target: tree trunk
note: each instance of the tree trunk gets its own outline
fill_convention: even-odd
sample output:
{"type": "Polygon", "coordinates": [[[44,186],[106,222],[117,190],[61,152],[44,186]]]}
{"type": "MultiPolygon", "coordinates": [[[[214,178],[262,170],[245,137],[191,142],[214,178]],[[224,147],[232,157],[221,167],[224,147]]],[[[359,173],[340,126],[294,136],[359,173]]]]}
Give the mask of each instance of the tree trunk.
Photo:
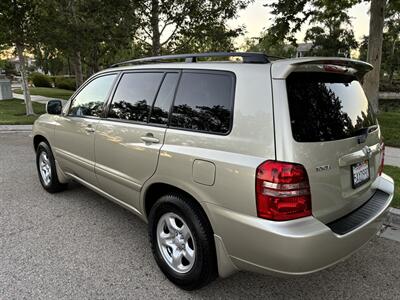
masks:
{"type": "Polygon", "coordinates": [[[152,55],[156,56],[160,55],[161,49],[160,41],[159,20],[159,5],[158,0],[152,0],[151,2],[152,6],[151,11],[151,20],[152,40],[152,55]]]}
{"type": "Polygon", "coordinates": [[[68,67],[68,75],[71,75],[71,69],[70,58],[68,55],[67,59],[68,67]]]}
{"type": "MultiPolygon", "coordinates": [[[[76,88],[79,88],[83,83],[83,77],[82,66],[81,53],[79,49],[76,49],[73,53],[73,65],[75,73],[76,81],[76,88]]],[[[75,3],[74,0],[69,0],[67,4],[68,4],[69,10],[71,13],[74,24],[76,27],[78,24],[78,19],[76,13],[75,3]]]]}
{"type": "Polygon", "coordinates": [[[381,66],[382,46],[383,38],[384,16],[384,9],[386,1],[382,0],[371,0],[370,16],[369,33],[369,37],[367,59],[368,62],[373,65],[374,69],[368,73],[366,75],[364,79],[364,85],[363,83],[364,90],[375,111],[378,112],[379,108],[379,90],[380,72],[381,66]]]}
{"type": "Polygon", "coordinates": [[[389,68],[388,74],[389,72],[389,85],[392,85],[393,81],[394,70],[395,58],[396,40],[396,36],[394,36],[393,39],[393,43],[391,51],[391,54],[389,68]]]}
{"type": "Polygon", "coordinates": [[[23,53],[24,49],[23,45],[19,43],[16,43],[16,49],[20,64],[20,71],[22,79],[22,86],[25,104],[26,106],[26,115],[31,116],[29,115],[34,115],[29,88],[28,85],[28,80],[26,70],[25,58],[23,53]]]}
{"type": "Polygon", "coordinates": [[[74,54],[74,57],[73,62],[75,74],[76,80],[76,88],[77,88],[83,84],[83,76],[82,67],[81,56],[80,51],[76,51],[74,54]]]}

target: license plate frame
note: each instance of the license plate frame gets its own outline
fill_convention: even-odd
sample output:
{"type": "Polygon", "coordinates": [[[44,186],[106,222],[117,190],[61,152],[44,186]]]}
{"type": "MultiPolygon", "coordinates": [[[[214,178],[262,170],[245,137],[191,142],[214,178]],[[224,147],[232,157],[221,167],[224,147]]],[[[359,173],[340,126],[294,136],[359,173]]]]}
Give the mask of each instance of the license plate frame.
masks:
{"type": "Polygon", "coordinates": [[[365,160],[351,165],[351,180],[353,189],[355,189],[361,186],[370,180],[370,173],[369,160],[365,160]]]}

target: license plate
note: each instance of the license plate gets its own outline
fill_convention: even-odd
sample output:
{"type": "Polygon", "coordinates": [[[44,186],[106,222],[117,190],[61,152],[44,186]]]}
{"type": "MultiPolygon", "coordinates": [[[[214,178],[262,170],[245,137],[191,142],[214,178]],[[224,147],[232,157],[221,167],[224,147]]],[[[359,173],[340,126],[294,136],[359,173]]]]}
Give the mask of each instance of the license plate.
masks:
{"type": "Polygon", "coordinates": [[[356,188],[367,182],[370,179],[369,162],[370,161],[366,160],[365,161],[354,164],[351,166],[352,180],[352,184],[353,188],[356,188]]]}

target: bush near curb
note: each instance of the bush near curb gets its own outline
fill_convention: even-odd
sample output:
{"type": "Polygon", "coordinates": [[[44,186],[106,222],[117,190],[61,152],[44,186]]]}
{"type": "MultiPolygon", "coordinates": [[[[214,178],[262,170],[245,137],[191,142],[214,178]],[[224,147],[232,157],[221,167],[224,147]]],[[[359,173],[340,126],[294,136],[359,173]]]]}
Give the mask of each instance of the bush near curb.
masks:
{"type": "Polygon", "coordinates": [[[29,75],[29,80],[32,81],[33,85],[36,87],[52,87],[51,80],[50,76],[36,72],[34,72],[29,75]]]}
{"type": "Polygon", "coordinates": [[[64,78],[56,77],[55,80],[55,87],[59,88],[60,89],[72,90],[72,91],[76,90],[76,84],[75,79],[71,78],[64,78]]]}

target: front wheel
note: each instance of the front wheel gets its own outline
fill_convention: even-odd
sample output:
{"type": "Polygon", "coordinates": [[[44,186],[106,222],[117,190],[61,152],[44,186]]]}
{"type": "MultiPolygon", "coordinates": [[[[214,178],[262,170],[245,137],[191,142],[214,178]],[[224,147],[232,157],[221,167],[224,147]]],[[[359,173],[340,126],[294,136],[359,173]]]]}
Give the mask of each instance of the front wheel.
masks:
{"type": "Polygon", "coordinates": [[[153,253],[157,264],[170,281],[182,288],[188,290],[192,290],[203,286],[213,280],[217,275],[215,249],[212,231],[208,221],[198,206],[191,200],[181,196],[172,194],[163,196],[155,203],[151,210],[149,217],[149,235],[153,253]]]}
{"type": "Polygon", "coordinates": [[[38,172],[40,182],[44,189],[51,193],[59,192],[65,189],[66,185],[59,182],[57,175],[56,167],[54,157],[52,152],[48,144],[42,141],[37,147],[36,156],[36,164],[38,172]]]}

